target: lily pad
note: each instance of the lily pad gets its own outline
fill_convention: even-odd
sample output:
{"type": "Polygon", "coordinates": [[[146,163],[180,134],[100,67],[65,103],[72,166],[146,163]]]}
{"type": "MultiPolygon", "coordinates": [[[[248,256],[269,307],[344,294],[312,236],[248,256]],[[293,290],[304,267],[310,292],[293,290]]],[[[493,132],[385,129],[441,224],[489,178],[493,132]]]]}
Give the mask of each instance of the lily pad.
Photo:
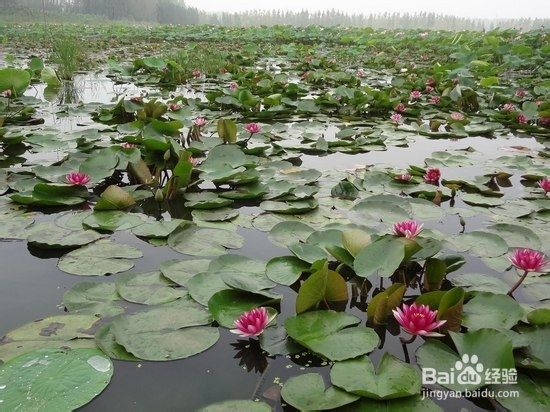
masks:
{"type": "Polygon", "coordinates": [[[188,294],[184,289],[177,290],[174,286],[176,285],[164,277],[160,271],[154,271],[141,274],[128,273],[118,276],[115,283],[117,291],[121,297],[130,302],[148,305],[156,305],[173,301],[188,294]]]}
{"type": "Polygon", "coordinates": [[[331,370],[331,380],[334,385],[339,387],[347,392],[366,397],[380,400],[385,399],[391,399],[412,396],[420,393],[421,387],[421,383],[420,376],[417,370],[412,366],[399,360],[390,354],[385,352],[376,371],[372,362],[368,356],[357,358],[335,363],[331,370]]]}
{"type": "Polygon", "coordinates": [[[70,350],[52,349],[38,349],[13,359],[0,367],[0,402],[5,410],[54,410],[58,411],[69,410],[74,410],[86,404],[102,392],[109,383],[113,373],[113,365],[109,358],[105,357],[102,352],[96,349],[74,349],[70,350]]]}
{"type": "Polygon", "coordinates": [[[334,387],[326,388],[322,376],[316,373],[308,373],[291,378],[286,382],[281,391],[281,395],[286,402],[299,410],[305,411],[322,410],[329,410],[349,404],[360,398],[359,396],[351,394],[334,387]]]}
{"type": "Polygon", "coordinates": [[[194,226],[190,226],[183,228],[178,228],[168,236],[168,246],[181,253],[194,256],[215,256],[225,254],[227,249],[237,249],[243,246],[244,242],[244,238],[238,234],[225,230],[209,228],[201,228],[194,226]]]}
{"type": "Polygon", "coordinates": [[[135,264],[129,259],[135,259],[143,256],[142,251],[130,246],[116,243],[106,239],[103,239],[76,250],[70,252],[60,258],[57,265],[60,270],[70,274],[82,276],[98,276],[119,273],[131,269],[135,264]]]}
{"type": "Polygon", "coordinates": [[[116,287],[113,283],[80,282],[76,284],[64,294],[62,303],[70,313],[87,314],[103,317],[109,317],[117,315],[124,312],[124,308],[121,305],[122,302],[120,296],[117,292],[116,287]]]}
{"type": "Polygon", "coordinates": [[[7,333],[0,342],[0,360],[4,362],[14,357],[29,351],[40,348],[68,348],[96,347],[92,340],[93,335],[90,331],[93,325],[97,322],[98,318],[91,315],[70,315],[54,316],[24,325],[7,333]]]}
{"type": "Polygon", "coordinates": [[[199,273],[207,270],[211,260],[201,259],[178,260],[174,259],[161,263],[159,269],[165,277],[182,286],[186,286],[188,281],[194,276],[199,273]]]}
{"type": "Polygon", "coordinates": [[[372,328],[361,327],[349,328],[349,326],[355,325],[361,321],[356,316],[330,310],[324,310],[304,313],[294,317],[287,318],[285,325],[288,335],[297,342],[314,352],[324,356],[333,361],[339,361],[352,358],[369,353],[378,345],[379,338],[372,328]]]}

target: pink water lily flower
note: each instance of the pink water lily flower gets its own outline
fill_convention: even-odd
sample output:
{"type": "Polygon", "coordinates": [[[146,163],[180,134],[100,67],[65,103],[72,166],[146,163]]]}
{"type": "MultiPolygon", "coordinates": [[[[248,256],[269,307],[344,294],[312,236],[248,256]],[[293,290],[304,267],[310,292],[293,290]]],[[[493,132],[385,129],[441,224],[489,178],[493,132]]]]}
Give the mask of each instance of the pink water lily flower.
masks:
{"type": "Polygon", "coordinates": [[[425,84],[427,85],[425,86],[429,86],[433,88],[436,86],[436,82],[435,79],[431,78],[430,78],[428,79],[427,79],[425,84]]]}
{"type": "Polygon", "coordinates": [[[398,113],[404,113],[406,111],[406,107],[405,104],[401,103],[399,103],[394,107],[394,111],[398,113]]]}
{"type": "Polygon", "coordinates": [[[519,113],[516,119],[518,123],[523,124],[527,124],[528,122],[528,121],[527,117],[523,114],[519,113]]]}
{"type": "Polygon", "coordinates": [[[180,104],[176,103],[170,103],[168,106],[171,111],[177,111],[181,109],[183,107],[180,104]]]}
{"type": "Polygon", "coordinates": [[[422,97],[422,93],[418,90],[413,90],[410,94],[410,99],[412,100],[416,100],[421,98],[422,97]]]}
{"type": "Polygon", "coordinates": [[[193,120],[193,124],[199,128],[205,126],[207,122],[206,118],[199,116],[193,120]]]}
{"type": "Polygon", "coordinates": [[[441,97],[439,96],[432,96],[430,99],[430,103],[433,104],[439,104],[441,101],[441,97]]]}
{"type": "Polygon", "coordinates": [[[245,130],[252,134],[260,133],[262,129],[260,125],[257,123],[249,123],[244,126],[245,130]]]}
{"type": "Polygon", "coordinates": [[[258,336],[262,333],[273,318],[270,318],[267,309],[264,307],[259,307],[243,313],[234,323],[236,329],[231,329],[230,332],[237,334],[243,337],[253,337],[258,336]]]}
{"type": "Polygon", "coordinates": [[[121,142],[121,147],[125,149],[131,149],[137,147],[136,145],[128,142],[123,142],[122,144],[121,142]]]}
{"type": "Polygon", "coordinates": [[[411,175],[407,173],[402,173],[404,174],[401,174],[394,176],[394,180],[400,181],[401,182],[407,182],[411,181],[412,177],[411,175]]]}
{"type": "Polygon", "coordinates": [[[362,78],[366,77],[366,72],[361,68],[356,71],[357,78],[358,77],[362,78]]]}
{"type": "Polygon", "coordinates": [[[394,316],[397,321],[406,332],[412,335],[430,336],[433,337],[444,336],[441,334],[433,331],[446,323],[446,320],[436,321],[438,310],[433,311],[426,305],[418,305],[414,303],[411,305],[403,304],[402,308],[397,308],[392,311],[394,316]]]}
{"type": "Polygon", "coordinates": [[[531,249],[525,248],[523,249],[517,249],[512,252],[508,257],[511,263],[517,268],[523,270],[527,272],[542,272],[549,263],[545,256],[542,252],[531,249]]]}
{"type": "Polygon", "coordinates": [[[239,86],[238,85],[236,82],[232,82],[229,84],[229,88],[232,92],[237,90],[239,86]]]}
{"type": "Polygon", "coordinates": [[[524,271],[523,275],[520,278],[512,287],[508,292],[507,295],[512,297],[514,292],[526,278],[529,272],[544,272],[550,262],[541,251],[526,248],[522,249],[516,249],[507,257],[515,267],[524,271]]]}
{"type": "Polygon", "coordinates": [[[517,110],[516,106],[512,103],[507,103],[502,106],[502,111],[508,112],[512,112],[517,110]]]}
{"type": "Polygon", "coordinates": [[[0,94],[2,97],[9,98],[12,96],[12,91],[11,89],[7,89],[5,90],[0,94]]]}
{"type": "Polygon", "coordinates": [[[409,239],[413,239],[418,236],[421,232],[424,224],[420,224],[413,220],[403,220],[405,221],[398,222],[393,225],[393,232],[396,236],[403,237],[409,239]]]}
{"type": "Polygon", "coordinates": [[[515,92],[515,96],[521,98],[525,97],[526,95],[526,91],[522,88],[518,88],[515,92]]]}
{"type": "Polygon", "coordinates": [[[200,70],[196,69],[192,71],[192,76],[197,79],[198,77],[199,79],[202,75],[202,72],[200,70]]]}
{"type": "Polygon", "coordinates": [[[427,85],[425,88],[425,92],[428,93],[430,93],[435,89],[431,86],[427,85]]]}
{"type": "Polygon", "coordinates": [[[396,123],[401,123],[403,121],[402,116],[401,114],[397,113],[394,112],[390,117],[391,120],[396,123]]]}
{"type": "Polygon", "coordinates": [[[546,193],[550,192],[550,179],[546,177],[537,182],[540,188],[542,188],[545,192],[546,193]]]}
{"type": "Polygon", "coordinates": [[[437,168],[429,168],[423,177],[425,182],[434,184],[439,182],[439,181],[441,177],[441,173],[439,169],[437,168]]]}
{"type": "Polygon", "coordinates": [[[203,159],[199,158],[189,157],[189,160],[193,167],[195,167],[202,163],[203,159]]]}
{"type": "Polygon", "coordinates": [[[86,185],[90,180],[90,176],[85,173],[75,171],[67,174],[65,178],[66,178],[67,183],[74,185],[86,185]]]}
{"type": "Polygon", "coordinates": [[[465,119],[465,117],[462,113],[458,112],[452,112],[450,116],[452,120],[457,121],[461,121],[465,119]]]}

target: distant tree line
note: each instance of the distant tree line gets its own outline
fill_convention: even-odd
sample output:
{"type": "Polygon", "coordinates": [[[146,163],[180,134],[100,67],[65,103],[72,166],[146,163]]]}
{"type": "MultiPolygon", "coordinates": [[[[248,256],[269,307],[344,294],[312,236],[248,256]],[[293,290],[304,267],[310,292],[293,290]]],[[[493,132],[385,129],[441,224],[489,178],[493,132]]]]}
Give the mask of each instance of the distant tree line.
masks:
{"type": "Polygon", "coordinates": [[[406,13],[356,14],[352,15],[336,10],[310,12],[305,10],[298,12],[279,10],[264,11],[259,10],[235,13],[209,13],[186,5],[183,0],[0,0],[0,8],[6,6],[19,6],[59,13],[81,13],[101,16],[113,20],[130,20],[142,22],[154,22],[166,24],[208,24],[230,26],[286,25],[301,26],[313,25],[367,27],[391,29],[405,29],[488,30],[496,27],[529,30],[549,26],[550,19],[531,19],[527,18],[509,19],[471,19],[425,12],[417,13],[406,13]]]}

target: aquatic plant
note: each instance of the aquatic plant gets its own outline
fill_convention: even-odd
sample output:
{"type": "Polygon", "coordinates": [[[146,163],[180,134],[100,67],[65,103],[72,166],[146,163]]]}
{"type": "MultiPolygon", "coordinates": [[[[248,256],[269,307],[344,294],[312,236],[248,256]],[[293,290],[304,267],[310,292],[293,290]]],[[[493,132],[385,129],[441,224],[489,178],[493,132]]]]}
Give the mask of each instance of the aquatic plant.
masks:
{"type": "Polygon", "coordinates": [[[257,337],[263,332],[271,320],[267,310],[265,307],[259,307],[243,313],[234,323],[235,329],[231,329],[230,332],[237,334],[243,337],[257,337]]]}
{"type": "Polygon", "coordinates": [[[414,303],[411,305],[403,304],[401,308],[397,308],[392,311],[393,315],[405,332],[415,336],[417,335],[429,337],[441,337],[443,335],[434,331],[446,323],[446,320],[436,320],[438,312],[437,310],[431,310],[428,305],[418,305],[414,303]]]}
{"type": "Polygon", "coordinates": [[[409,239],[413,239],[418,236],[421,232],[424,224],[420,224],[413,220],[404,220],[406,221],[396,222],[393,226],[393,232],[396,236],[403,237],[409,239]]]}

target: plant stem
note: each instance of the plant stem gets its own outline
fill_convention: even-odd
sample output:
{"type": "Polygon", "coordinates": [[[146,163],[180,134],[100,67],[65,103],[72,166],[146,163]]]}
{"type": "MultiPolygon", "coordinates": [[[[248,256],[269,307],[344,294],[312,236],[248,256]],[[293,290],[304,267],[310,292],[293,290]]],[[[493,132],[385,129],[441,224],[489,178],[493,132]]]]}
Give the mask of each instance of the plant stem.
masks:
{"type": "Polygon", "coordinates": [[[411,343],[416,339],[416,335],[412,335],[411,338],[407,339],[405,339],[402,337],[400,337],[400,342],[401,342],[405,358],[405,362],[410,363],[410,358],[408,353],[407,344],[411,343]]]}
{"type": "Polygon", "coordinates": [[[512,297],[514,291],[519,287],[526,277],[528,273],[528,271],[525,271],[524,273],[512,288],[508,291],[507,295],[511,297],[512,297]]]}
{"type": "Polygon", "coordinates": [[[405,339],[402,337],[400,337],[400,340],[402,344],[406,345],[411,343],[416,339],[417,335],[412,335],[409,339],[405,339]]]}

